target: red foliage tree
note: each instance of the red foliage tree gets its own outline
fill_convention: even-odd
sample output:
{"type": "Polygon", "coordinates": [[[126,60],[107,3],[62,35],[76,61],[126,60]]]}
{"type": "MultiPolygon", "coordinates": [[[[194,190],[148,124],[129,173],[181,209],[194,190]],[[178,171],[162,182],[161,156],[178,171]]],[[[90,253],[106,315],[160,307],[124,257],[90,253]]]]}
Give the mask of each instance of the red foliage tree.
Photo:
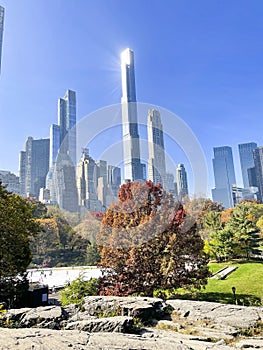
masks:
{"type": "Polygon", "coordinates": [[[195,223],[191,228],[185,224],[186,213],[181,204],[175,202],[172,196],[164,191],[160,185],[155,185],[150,181],[144,183],[130,182],[121,186],[117,203],[112,204],[106,213],[102,221],[101,231],[97,239],[104,275],[101,290],[101,294],[124,295],[135,293],[152,296],[155,288],[166,288],[164,289],[183,287],[190,285],[198,288],[206,284],[208,275],[207,258],[203,252],[203,241],[197,232],[195,223]]]}

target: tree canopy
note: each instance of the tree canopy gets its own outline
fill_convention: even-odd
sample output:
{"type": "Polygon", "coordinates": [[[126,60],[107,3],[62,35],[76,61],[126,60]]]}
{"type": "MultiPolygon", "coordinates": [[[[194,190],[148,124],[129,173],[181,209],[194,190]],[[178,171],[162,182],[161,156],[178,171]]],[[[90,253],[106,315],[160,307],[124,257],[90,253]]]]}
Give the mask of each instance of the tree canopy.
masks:
{"type": "Polygon", "coordinates": [[[135,293],[152,296],[154,289],[161,288],[167,289],[190,286],[200,288],[206,284],[208,275],[207,258],[203,251],[203,243],[194,223],[191,227],[185,221],[186,213],[182,206],[174,201],[172,196],[164,191],[160,185],[155,185],[150,181],[144,183],[130,182],[121,186],[117,203],[112,204],[103,218],[100,234],[97,241],[101,258],[101,263],[104,273],[103,282],[100,293],[118,295],[126,295],[135,293]]]}
{"type": "Polygon", "coordinates": [[[203,223],[208,232],[208,241],[206,246],[206,250],[210,255],[210,256],[219,260],[224,259],[226,260],[235,257],[246,257],[246,259],[250,259],[253,255],[262,253],[259,248],[263,238],[257,223],[260,221],[262,210],[262,205],[252,202],[243,202],[235,207],[221,212],[208,212],[203,219],[203,223]]]}
{"type": "Polygon", "coordinates": [[[22,295],[24,290],[27,290],[26,270],[32,258],[30,248],[30,239],[40,231],[40,225],[36,220],[32,213],[34,210],[34,206],[27,203],[21,196],[9,192],[4,188],[0,181],[0,301],[5,301],[10,305],[19,305],[19,300],[22,295]]]}
{"type": "Polygon", "coordinates": [[[88,240],[82,237],[69,223],[61,211],[57,208],[49,208],[47,215],[39,219],[38,220],[41,225],[42,230],[37,236],[32,239],[31,246],[33,256],[32,263],[41,266],[54,266],[58,264],[63,266],[68,265],[76,265],[85,264],[86,254],[86,249],[88,244],[88,240]]]}

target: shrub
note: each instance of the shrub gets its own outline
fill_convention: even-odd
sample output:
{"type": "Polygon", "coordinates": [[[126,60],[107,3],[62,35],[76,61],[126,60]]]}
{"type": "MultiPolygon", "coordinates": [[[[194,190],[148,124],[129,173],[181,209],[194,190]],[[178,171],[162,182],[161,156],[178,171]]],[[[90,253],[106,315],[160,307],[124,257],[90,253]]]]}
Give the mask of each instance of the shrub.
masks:
{"type": "Polygon", "coordinates": [[[74,303],[75,304],[81,305],[85,296],[98,295],[100,280],[96,278],[92,278],[88,281],[83,281],[81,277],[78,277],[78,278],[71,282],[71,284],[65,287],[61,292],[61,300],[62,306],[63,306],[74,303]]]}

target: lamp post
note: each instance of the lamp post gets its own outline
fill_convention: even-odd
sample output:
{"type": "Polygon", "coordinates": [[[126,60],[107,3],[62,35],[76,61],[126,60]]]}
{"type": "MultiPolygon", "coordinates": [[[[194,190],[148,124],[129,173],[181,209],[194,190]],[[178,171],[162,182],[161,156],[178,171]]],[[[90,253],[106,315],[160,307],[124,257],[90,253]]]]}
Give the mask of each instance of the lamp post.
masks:
{"type": "Polygon", "coordinates": [[[232,289],[234,297],[234,302],[237,306],[237,300],[236,293],[236,289],[233,285],[232,289]]]}

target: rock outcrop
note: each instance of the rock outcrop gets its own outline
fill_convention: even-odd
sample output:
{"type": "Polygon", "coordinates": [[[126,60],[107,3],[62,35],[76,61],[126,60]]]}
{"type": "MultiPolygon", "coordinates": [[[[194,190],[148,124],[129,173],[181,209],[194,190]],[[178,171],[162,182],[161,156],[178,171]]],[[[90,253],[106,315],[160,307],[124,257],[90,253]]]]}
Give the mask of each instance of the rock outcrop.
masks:
{"type": "Polygon", "coordinates": [[[168,300],[167,303],[169,305],[174,309],[173,313],[181,319],[185,319],[190,320],[195,322],[200,321],[206,321],[211,324],[229,326],[238,329],[247,329],[252,327],[256,327],[259,321],[263,320],[263,307],[249,307],[236,305],[215,303],[213,302],[209,302],[182,300],[168,300]]]}
{"type": "Polygon", "coordinates": [[[263,307],[249,307],[183,300],[169,300],[165,302],[159,298],[154,298],[95,296],[97,297],[86,297],[80,309],[77,305],[70,305],[65,307],[53,306],[9,310],[1,315],[1,324],[6,327],[0,329],[0,350],[27,349],[62,349],[71,348],[77,350],[93,350],[97,349],[110,350],[151,350],[155,349],[166,350],[202,350],[209,349],[220,350],[243,349],[248,348],[263,349],[263,307]],[[245,334],[258,335],[249,338],[244,336],[245,334]]]}
{"type": "Polygon", "coordinates": [[[86,297],[84,300],[83,309],[89,314],[95,316],[99,314],[105,315],[112,314],[118,314],[124,316],[137,317],[143,320],[147,320],[153,318],[160,318],[164,314],[166,306],[163,300],[158,298],[138,297],[125,297],[103,296],[95,296],[93,297],[86,297]]]}
{"type": "Polygon", "coordinates": [[[133,325],[133,320],[131,317],[121,316],[113,316],[115,317],[91,318],[87,319],[68,323],[65,328],[67,330],[73,330],[75,329],[90,332],[111,332],[128,333],[132,333],[134,324],[133,325]]]}

